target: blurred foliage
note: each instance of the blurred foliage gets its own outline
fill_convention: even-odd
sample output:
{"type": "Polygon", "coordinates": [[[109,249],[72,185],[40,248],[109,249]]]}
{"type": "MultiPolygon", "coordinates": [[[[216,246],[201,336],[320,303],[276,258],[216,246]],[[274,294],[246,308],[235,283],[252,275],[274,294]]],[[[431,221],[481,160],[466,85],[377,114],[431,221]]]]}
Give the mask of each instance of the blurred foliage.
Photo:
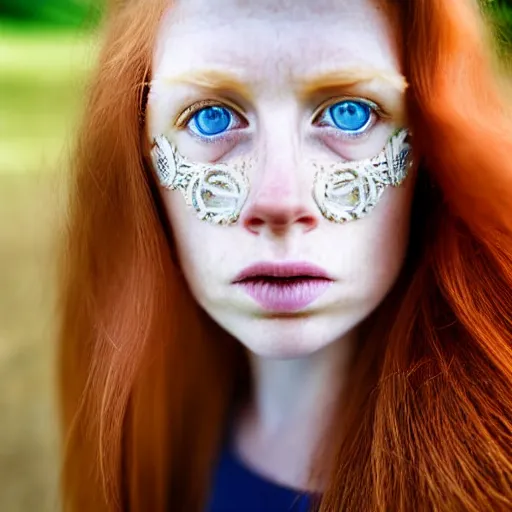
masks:
{"type": "Polygon", "coordinates": [[[484,9],[488,15],[493,27],[500,48],[505,52],[512,52],[512,4],[511,0],[486,0],[484,3],[484,9]]]}
{"type": "Polygon", "coordinates": [[[105,3],[105,0],[0,0],[0,18],[14,22],[21,22],[24,24],[31,24],[67,27],[84,28],[96,25],[101,17],[105,3]]]}
{"type": "MultiPolygon", "coordinates": [[[[24,22],[59,26],[80,27],[94,25],[100,20],[107,0],[0,0],[0,19],[7,19],[24,22]]],[[[512,0],[479,0],[488,14],[495,28],[500,43],[512,51],[512,0]]]]}

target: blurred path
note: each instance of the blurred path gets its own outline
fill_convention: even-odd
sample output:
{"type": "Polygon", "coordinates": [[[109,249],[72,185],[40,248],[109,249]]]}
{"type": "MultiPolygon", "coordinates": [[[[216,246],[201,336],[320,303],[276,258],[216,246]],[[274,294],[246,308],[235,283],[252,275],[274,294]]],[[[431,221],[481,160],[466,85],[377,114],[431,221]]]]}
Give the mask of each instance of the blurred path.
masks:
{"type": "Polygon", "coordinates": [[[41,512],[58,510],[56,497],[57,475],[57,447],[56,416],[54,408],[54,381],[53,362],[54,358],[53,313],[54,302],[53,269],[51,265],[52,241],[52,227],[55,223],[50,211],[55,204],[49,180],[39,181],[28,175],[0,175],[0,419],[0,511],[5,512],[41,512]],[[46,212],[41,206],[46,202],[46,212]]]}

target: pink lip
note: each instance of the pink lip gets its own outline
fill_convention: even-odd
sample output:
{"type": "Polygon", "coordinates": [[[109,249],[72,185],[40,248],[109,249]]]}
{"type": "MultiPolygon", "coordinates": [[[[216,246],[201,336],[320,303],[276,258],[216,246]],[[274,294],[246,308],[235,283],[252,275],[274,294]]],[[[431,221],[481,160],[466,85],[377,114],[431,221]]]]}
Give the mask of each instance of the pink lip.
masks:
{"type": "Polygon", "coordinates": [[[313,302],[323,294],[334,280],[321,268],[307,263],[298,262],[280,263],[263,263],[256,264],[245,269],[232,282],[240,287],[266,310],[283,313],[299,311],[313,302]]]}

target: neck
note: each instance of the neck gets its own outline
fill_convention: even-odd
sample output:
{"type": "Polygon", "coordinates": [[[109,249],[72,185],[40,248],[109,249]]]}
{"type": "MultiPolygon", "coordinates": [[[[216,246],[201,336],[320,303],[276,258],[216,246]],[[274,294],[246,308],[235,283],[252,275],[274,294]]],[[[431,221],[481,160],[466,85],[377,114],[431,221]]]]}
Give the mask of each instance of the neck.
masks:
{"type": "Polygon", "coordinates": [[[317,490],[310,480],[309,476],[316,448],[324,430],[328,426],[338,399],[345,385],[346,370],[352,347],[353,333],[306,357],[294,359],[273,359],[250,355],[253,375],[253,395],[251,401],[240,414],[235,424],[235,449],[242,460],[263,476],[283,485],[306,490],[317,490]]]}

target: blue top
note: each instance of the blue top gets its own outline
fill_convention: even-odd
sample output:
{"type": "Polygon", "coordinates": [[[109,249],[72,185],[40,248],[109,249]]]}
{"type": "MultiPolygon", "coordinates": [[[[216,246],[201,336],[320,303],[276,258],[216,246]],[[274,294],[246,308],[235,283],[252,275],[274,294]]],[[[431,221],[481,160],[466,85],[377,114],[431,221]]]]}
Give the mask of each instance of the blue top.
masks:
{"type": "Polygon", "coordinates": [[[308,495],[299,491],[276,484],[262,477],[244,465],[229,448],[225,448],[221,454],[213,481],[212,494],[206,512],[309,512],[311,504],[308,495]]]}

